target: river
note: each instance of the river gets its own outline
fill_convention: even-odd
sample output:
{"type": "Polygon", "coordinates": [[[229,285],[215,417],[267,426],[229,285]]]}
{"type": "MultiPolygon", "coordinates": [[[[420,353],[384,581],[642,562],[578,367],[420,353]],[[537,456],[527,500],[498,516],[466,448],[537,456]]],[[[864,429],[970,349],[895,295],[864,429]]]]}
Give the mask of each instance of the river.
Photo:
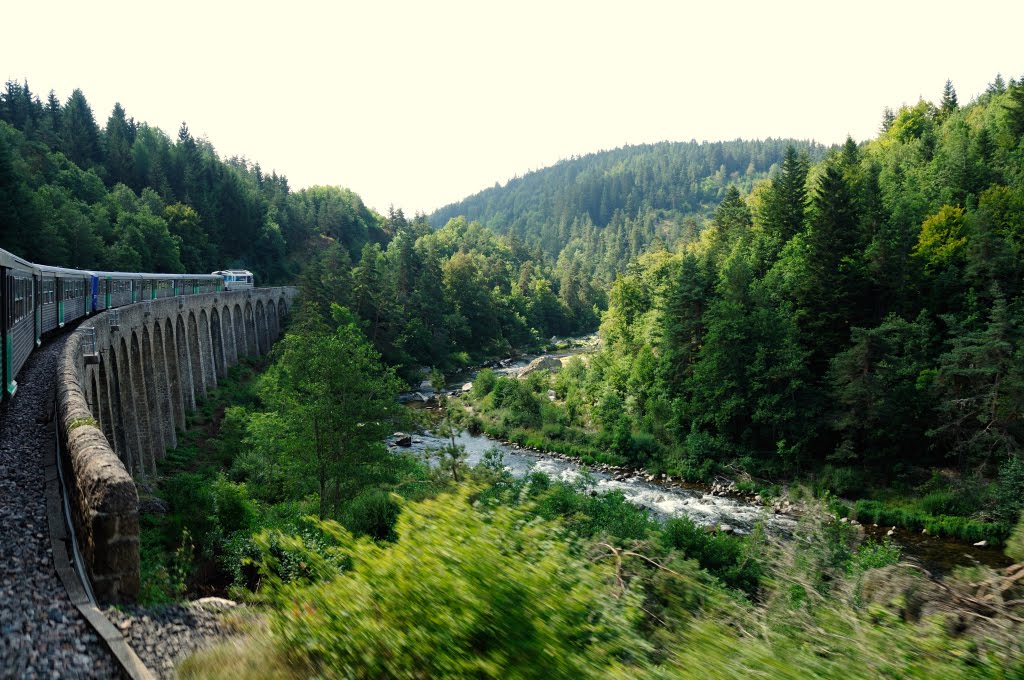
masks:
{"type": "MultiPolygon", "coordinates": [[[[714,495],[704,488],[675,481],[666,483],[650,482],[638,472],[626,472],[615,474],[586,469],[578,463],[550,455],[528,451],[517,446],[501,443],[484,436],[462,432],[456,439],[456,444],[465,447],[468,465],[481,463],[486,452],[492,449],[500,451],[504,467],[515,477],[522,477],[533,471],[543,472],[553,479],[574,483],[584,475],[590,476],[585,481],[586,488],[601,493],[620,491],[630,502],[643,507],[663,518],[685,515],[701,526],[718,527],[728,524],[737,534],[749,533],[757,522],[763,522],[768,530],[787,535],[796,525],[796,519],[788,515],[771,513],[763,507],[732,496],[714,495]]],[[[422,455],[429,449],[437,450],[448,444],[448,440],[425,433],[413,436],[411,450],[422,455]]]]}
{"type": "MultiPolygon", "coordinates": [[[[788,536],[797,525],[798,518],[795,514],[778,513],[748,499],[732,495],[721,495],[704,485],[689,484],[676,480],[651,480],[641,472],[621,470],[611,473],[586,468],[579,463],[550,454],[526,450],[516,445],[499,442],[485,436],[461,432],[455,442],[465,448],[470,466],[482,462],[485,452],[495,448],[502,454],[503,464],[514,476],[521,477],[533,471],[543,472],[553,479],[574,482],[586,475],[585,488],[600,493],[619,491],[628,500],[662,518],[685,516],[702,526],[724,528],[739,534],[748,534],[761,521],[769,533],[788,536]]],[[[935,573],[949,573],[954,567],[983,564],[996,568],[1007,566],[1010,562],[1000,548],[975,546],[949,538],[924,535],[896,528],[890,537],[903,548],[904,554],[917,560],[935,573]]],[[[596,335],[570,340],[570,348],[544,356],[562,357],[593,352],[597,347],[596,335]]],[[[429,433],[413,435],[411,450],[422,455],[429,449],[439,449],[449,443],[429,433]]],[[[494,372],[514,376],[534,359],[535,354],[493,363],[494,372]]],[[[422,404],[433,393],[424,384],[419,391],[401,395],[400,400],[411,405],[422,404]]],[[[463,384],[475,378],[476,368],[456,376],[446,388],[453,394],[460,392],[463,384]]],[[[878,540],[889,538],[888,527],[865,526],[866,534],[878,540]]]]}

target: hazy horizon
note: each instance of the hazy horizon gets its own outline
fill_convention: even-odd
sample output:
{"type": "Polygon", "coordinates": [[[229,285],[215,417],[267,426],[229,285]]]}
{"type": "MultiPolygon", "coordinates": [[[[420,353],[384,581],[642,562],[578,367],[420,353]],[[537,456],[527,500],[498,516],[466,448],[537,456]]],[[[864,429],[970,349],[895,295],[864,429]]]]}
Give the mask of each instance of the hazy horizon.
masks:
{"type": "Polygon", "coordinates": [[[431,6],[393,1],[349,8],[299,1],[280,14],[261,4],[186,2],[164,8],[120,2],[85,5],[67,2],[7,9],[10,30],[0,46],[1,77],[26,82],[43,100],[52,88],[63,103],[74,88],[82,89],[101,128],[116,101],[135,119],[159,127],[173,138],[183,120],[195,136],[207,139],[223,158],[241,156],[288,177],[293,190],[318,184],[350,187],[379,213],[394,205],[409,214],[432,211],[494,185],[568,158],[625,146],[668,141],[797,138],[831,144],[874,137],[885,108],[940,98],[945,79],[951,79],[963,104],[980,94],[999,72],[1008,80],[1024,71],[1013,29],[1024,20],[1024,4],[999,2],[969,16],[951,16],[936,4],[859,2],[855,12],[809,2],[772,6],[742,2],[726,7],[685,8],[673,3],[641,2],[629,7],[597,3],[521,3],[512,8],[493,8],[463,1],[431,6]]]}

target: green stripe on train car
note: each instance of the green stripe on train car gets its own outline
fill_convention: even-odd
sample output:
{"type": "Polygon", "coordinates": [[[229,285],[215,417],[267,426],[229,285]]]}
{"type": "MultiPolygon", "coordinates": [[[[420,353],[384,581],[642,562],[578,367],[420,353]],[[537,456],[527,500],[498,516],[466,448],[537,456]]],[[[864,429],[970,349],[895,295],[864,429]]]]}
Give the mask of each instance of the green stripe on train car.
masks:
{"type": "Polygon", "coordinates": [[[9,331],[5,337],[5,359],[3,373],[4,371],[4,382],[6,391],[9,395],[13,396],[16,390],[17,386],[13,379],[11,367],[12,367],[12,350],[13,334],[9,331]]]}
{"type": "Polygon", "coordinates": [[[58,322],[60,326],[64,326],[64,301],[59,301],[58,304],[58,322]]]}

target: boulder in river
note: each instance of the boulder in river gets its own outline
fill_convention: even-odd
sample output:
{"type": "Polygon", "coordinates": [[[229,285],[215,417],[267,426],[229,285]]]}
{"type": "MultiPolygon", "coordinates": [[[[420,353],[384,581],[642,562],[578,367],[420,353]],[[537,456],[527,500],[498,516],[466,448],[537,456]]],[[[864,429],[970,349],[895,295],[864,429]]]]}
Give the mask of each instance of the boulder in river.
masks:
{"type": "Polygon", "coordinates": [[[560,369],[562,365],[559,358],[551,356],[542,356],[536,358],[520,371],[519,376],[521,378],[525,377],[534,372],[542,370],[548,370],[554,372],[560,369]]]}
{"type": "Polygon", "coordinates": [[[399,432],[394,433],[395,441],[395,445],[402,447],[410,447],[412,443],[412,439],[411,435],[405,433],[399,432]]]}

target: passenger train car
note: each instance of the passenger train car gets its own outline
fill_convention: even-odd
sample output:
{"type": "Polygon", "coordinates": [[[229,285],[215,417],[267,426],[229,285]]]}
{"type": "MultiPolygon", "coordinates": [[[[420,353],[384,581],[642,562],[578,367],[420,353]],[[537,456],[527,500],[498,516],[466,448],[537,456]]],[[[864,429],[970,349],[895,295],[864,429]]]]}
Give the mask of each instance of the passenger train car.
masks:
{"type": "Polygon", "coordinates": [[[246,288],[252,288],[254,285],[254,278],[252,272],[245,270],[223,270],[212,272],[213,275],[223,276],[226,290],[234,290],[246,288]]]}
{"type": "MultiPolygon", "coordinates": [[[[3,388],[0,392],[0,400],[13,397],[17,389],[17,376],[33,349],[41,343],[43,334],[62,328],[67,324],[100,311],[146,300],[226,290],[226,277],[220,274],[157,274],[79,270],[34,264],[0,249],[0,309],[0,333],[3,388]]],[[[249,277],[248,287],[252,287],[252,274],[245,272],[249,277]]]]}

